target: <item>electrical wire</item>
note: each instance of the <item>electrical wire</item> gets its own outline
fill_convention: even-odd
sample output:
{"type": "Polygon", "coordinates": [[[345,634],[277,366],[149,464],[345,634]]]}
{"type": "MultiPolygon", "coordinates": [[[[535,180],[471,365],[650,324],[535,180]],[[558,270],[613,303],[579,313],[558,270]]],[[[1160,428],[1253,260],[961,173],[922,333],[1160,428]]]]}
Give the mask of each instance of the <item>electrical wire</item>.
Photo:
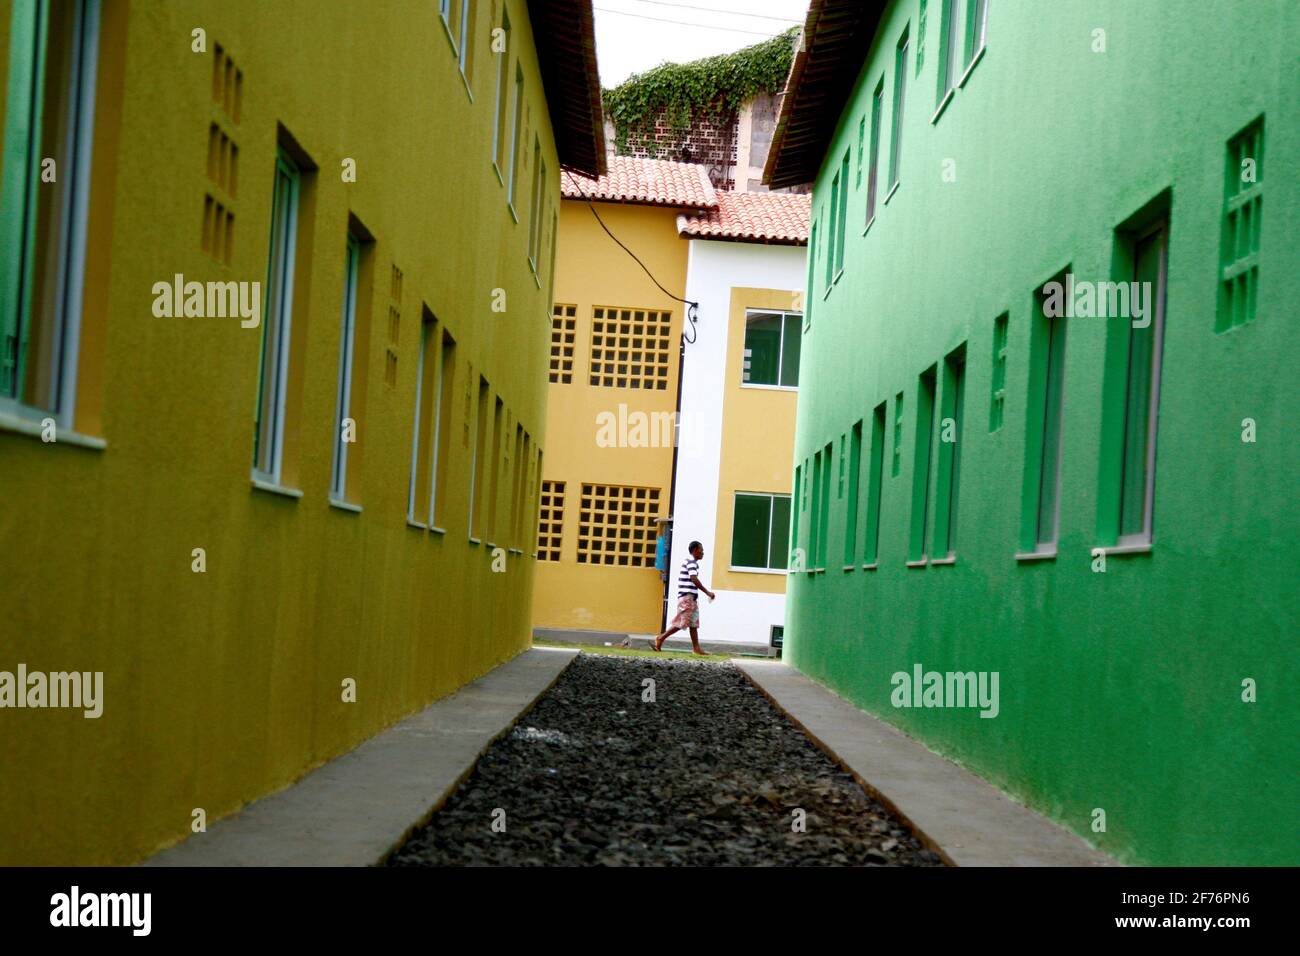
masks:
{"type": "Polygon", "coordinates": [[[753,13],[745,13],[740,11],[706,7],[700,7],[689,4],[667,2],[667,0],[634,0],[639,2],[694,11],[726,14],[750,18],[763,19],[794,24],[804,22],[800,19],[783,17],[753,13]]]}
{"type": "Polygon", "coordinates": [[[627,16],[657,22],[679,25],[702,29],[746,34],[771,38],[781,35],[779,33],[770,33],[731,27],[726,27],[674,20],[600,7],[592,7],[596,12],[627,16]]]}
{"type": "Polygon", "coordinates": [[[637,263],[656,286],[667,296],[688,306],[686,317],[690,324],[691,335],[687,337],[685,324],[683,325],[682,338],[688,344],[693,344],[696,340],[699,303],[686,299],[671,292],[664,287],[639,257],[611,231],[599,214],[591,198],[585,192],[569,170],[562,171],[586,203],[589,209],[607,235],[626,252],[637,263]]]}

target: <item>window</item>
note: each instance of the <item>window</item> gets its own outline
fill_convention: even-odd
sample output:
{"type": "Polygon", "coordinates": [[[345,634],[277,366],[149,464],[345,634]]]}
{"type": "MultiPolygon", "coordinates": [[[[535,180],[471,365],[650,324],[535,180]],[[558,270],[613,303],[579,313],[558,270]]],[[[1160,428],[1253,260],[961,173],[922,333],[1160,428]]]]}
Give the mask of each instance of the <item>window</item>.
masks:
{"type": "Polygon", "coordinates": [[[855,188],[860,189],[862,185],[862,173],[865,157],[865,134],[867,117],[863,115],[860,119],[858,130],[857,159],[855,177],[855,188]]]}
{"type": "Polygon", "coordinates": [[[506,167],[506,158],[505,151],[507,142],[506,127],[508,96],[509,35],[511,27],[507,11],[503,7],[501,25],[503,36],[498,62],[495,105],[495,121],[493,144],[493,161],[499,175],[504,179],[504,171],[506,167]]]}
{"type": "Polygon", "coordinates": [[[903,415],[904,393],[898,392],[895,399],[895,410],[893,426],[893,440],[891,474],[895,478],[900,474],[901,466],[901,446],[903,427],[903,415]]]}
{"type": "Polygon", "coordinates": [[[263,337],[253,460],[254,477],[273,484],[280,483],[283,452],[286,384],[289,362],[291,320],[300,176],[298,168],[282,148],[277,155],[271,217],[271,237],[263,316],[263,337]]]}
{"type": "Polygon", "coordinates": [[[461,34],[460,25],[460,19],[463,13],[462,5],[465,0],[439,0],[439,13],[454,52],[456,51],[458,40],[461,34]]]}
{"type": "Polygon", "coordinates": [[[816,566],[820,569],[826,568],[827,552],[827,543],[829,536],[829,512],[831,465],[833,450],[833,443],[827,443],[824,447],[822,454],[823,465],[821,470],[820,507],[818,518],[819,534],[817,544],[816,566]]]}
{"type": "Polygon", "coordinates": [[[984,49],[986,41],[987,19],[987,0],[966,0],[965,64],[969,68],[980,51],[984,49]]]}
{"type": "Polygon", "coordinates": [[[878,551],[886,420],[886,403],[882,402],[874,410],[872,419],[871,452],[871,463],[869,477],[865,551],[864,552],[864,564],[873,565],[878,561],[878,551]]]}
{"type": "Polygon", "coordinates": [[[789,534],[791,499],[788,495],[757,493],[736,493],[734,502],[731,557],[730,563],[733,568],[763,570],[785,570],[788,564],[786,551],[789,534]]]}
{"type": "Polygon", "coordinates": [[[576,329],[576,305],[555,304],[553,308],[551,337],[549,381],[553,384],[570,384],[572,380],[576,329]]]}
{"type": "Polygon", "coordinates": [[[73,420],[82,307],[94,107],[99,3],[84,0],[52,4],[20,0],[11,5],[8,70],[0,204],[0,371],[0,410],[38,419],[51,414],[59,425],[70,428],[73,420]],[[41,182],[45,159],[55,160],[56,181],[41,182]]]}
{"type": "Polygon", "coordinates": [[[1216,326],[1216,332],[1224,332],[1253,320],[1256,313],[1259,276],[1259,258],[1261,225],[1264,135],[1262,116],[1228,142],[1224,213],[1220,259],[1221,269],[1216,326]]]}
{"type": "Polygon", "coordinates": [[[499,397],[495,399],[492,426],[491,462],[489,476],[490,481],[488,491],[488,516],[486,533],[495,545],[499,536],[498,513],[501,463],[503,438],[504,403],[499,397]]]}
{"type": "Polygon", "coordinates": [[[436,371],[435,357],[431,353],[436,346],[437,323],[430,310],[425,305],[422,316],[419,351],[417,357],[417,369],[410,477],[408,485],[408,522],[424,525],[417,520],[417,507],[432,498],[431,489],[434,447],[432,432],[435,415],[436,371]]]}
{"type": "Polygon", "coordinates": [[[653,568],[655,563],[660,489],[643,487],[612,485],[599,485],[583,483],[580,506],[579,533],[576,556],[578,563],[653,568]]]}
{"type": "Polygon", "coordinates": [[[541,157],[540,141],[535,138],[533,157],[534,176],[529,218],[529,237],[528,258],[529,266],[535,277],[538,275],[539,247],[541,239],[541,218],[543,207],[542,196],[547,182],[545,164],[541,157]]]}
{"type": "Polygon", "coordinates": [[[467,89],[470,89],[473,64],[474,32],[474,11],[472,5],[472,0],[460,0],[461,9],[460,18],[458,52],[459,69],[465,82],[467,89]]]}
{"type": "Polygon", "coordinates": [[[908,34],[905,30],[896,50],[894,99],[893,104],[889,186],[891,192],[898,185],[900,174],[901,138],[903,127],[907,73],[908,34]]]}
{"type": "Polygon", "coordinates": [[[829,211],[829,232],[826,245],[825,272],[825,287],[823,295],[828,295],[836,276],[836,250],[841,229],[840,222],[838,216],[840,205],[841,177],[838,171],[832,180],[832,190],[829,211]]]}
{"type": "Polygon", "coordinates": [[[940,107],[954,88],[956,80],[959,38],[958,9],[965,0],[943,0],[941,13],[937,103],[940,107]]]}
{"type": "Polygon", "coordinates": [[[591,386],[616,387],[650,390],[667,390],[669,377],[671,313],[652,310],[594,307],[593,314],[589,376],[591,386]]]}
{"type": "Polygon", "coordinates": [[[799,515],[804,506],[802,496],[803,492],[802,477],[804,473],[804,466],[796,464],[793,480],[793,504],[789,542],[789,550],[793,552],[799,548],[799,515]]]}
{"type": "Polygon", "coordinates": [[[908,559],[911,564],[926,560],[926,542],[929,518],[928,510],[931,475],[932,452],[934,437],[934,407],[936,392],[936,368],[932,366],[918,378],[916,422],[914,453],[911,524],[908,559]]]}
{"type": "MultiPolygon", "coordinates": [[[[1027,510],[1022,517],[1022,544],[1034,553],[1055,553],[1058,531],[1060,470],[1063,426],[1063,382],[1066,339],[1066,319],[1064,315],[1050,316],[1045,308],[1047,296],[1043,288],[1035,292],[1034,324],[1031,348],[1030,393],[1033,397],[1027,410],[1026,459],[1026,483],[1023,498],[1027,510]]],[[[1067,270],[1052,281],[1064,288],[1067,270]]]]}
{"type": "Polygon", "coordinates": [[[517,65],[516,70],[514,94],[514,106],[511,122],[511,129],[509,142],[510,156],[510,161],[507,189],[507,201],[513,217],[518,223],[518,217],[514,207],[516,183],[518,172],[519,135],[522,117],[524,80],[521,66],[517,65]]]}
{"type": "Polygon", "coordinates": [[[510,479],[511,483],[509,505],[509,525],[505,537],[512,548],[523,543],[519,530],[520,510],[522,506],[521,493],[523,485],[524,457],[524,431],[521,423],[516,422],[515,436],[511,458],[511,470],[510,479]]]}
{"type": "Polygon", "coordinates": [[[1148,322],[1140,327],[1136,322],[1129,322],[1127,377],[1121,468],[1118,545],[1150,544],[1152,536],[1158,401],[1164,322],[1168,232],[1166,223],[1162,222],[1136,240],[1133,251],[1133,281],[1148,291],[1148,322]]]}
{"type": "Polygon", "coordinates": [[[836,234],[834,254],[835,260],[835,273],[837,277],[842,272],[844,265],[844,256],[847,203],[849,176],[850,153],[846,150],[842,159],[838,180],[840,185],[836,215],[836,234]]]}
{"type": "Polygon", "coordinates": [[[852,567],[856,559],[859,500],[859,483],[861,464],[861,453],[863,434],[863,422],[860,420],[854,424],[851,434],[848,467],[848,499],[846,517],[844,548],[844,565],[852,567]]]}
{"type": "Polygon", "coordinates": [[[882,76],[873,95],[871,116],[870,149],[868,164],[868,182],[866,219],[868,227],[875,217],[877,201],[879,145],[884,80],[882,76]]]}
{"type": "Polygon", "coordinates": [[[440,336],[440,366],[437,397],[434,413],[434,422],[432,480],[429,503],[429,526],[437,529],[442,518],[442,493],[447,487],[447,474],[450,451],[451,428],[450,419],[454,397],[455,359],[455,341],[444,327],[440,336]]]}
{"type": "Polygon", "coordinates": [[[565,482],[542,480],[539,510],[537,553],[538,559],[544,561],[559,561],[562,537],[565,497],[565,482]]]}
{"type": "Polygon", "coordinates": [[[817,252],[817,241],[818,223],[814,220],[811,227],[809,244],[808,248],[807,287],[804,305],[804,331],[810,331],[813,307],[815,274],[815,264],[817,252]]]}
{"type": "Polygon", "coordinates": [[[809,546],[806,570],[812,570],[818,567],[818,559],[820,552],[819,542],[822,531],[821,515],[822,479],[823,470],[827,467],[823,463],[822,453],[819,451],[814,454],[812,463],[811,500],[809,546]]]}
{"type": "Polygon", "coordinates": [[[954,557],[956,552],[956,528],[964,412],[964,380],[966,353],[964,344],[952,352],[945,358],[939,436],[939,453],[934,528],[931,553],[942,559],[954,557]]]}
{"type": "Polygon", "coordinates": [[[791,312],[747,311],[741,384],[789,387],[797,387],[801,345],[800,314],[791,312]]]}
{"type": "Polygon", "coordinates": [[[486,379],[479,375],[479,391],[476,409],[476,422],[471,460],[469,507],[469,536],[471,540],[479,541],[481,516],[483,512],[483,488],[486,483],[482,480],[480,464],[481,455],[486,446],[488,419],[488,404],[490,397],[490,387],[486,379]]]}
{"type": "Polygon", "coordinates": [[[347,424],[352,417],[351,399],[354,357],[357,290],[361,246],[359,240],[349,231],[345,245],[345,276],[342,305],[339,374],[337,389],[331,488],[330,493],[331,501],[347,501],[346,483],[348,446],[355,438],[355,423],[347,424]]]}
{"type": "Polygon", "coordinates": [[[994,432],[1001,428],[1004,418],[1005,402],[1008,341],[1008,314],[1004,313],[995,319],[993,344],[989,432],[994,432]]]}
{"type": "Polygon", "coordinates": [[[554,290],[557,253],[558,213],[556,209],[552,207],[550,221],[550,248],[547,293],[548,300],[552,297],[554,290]]]}

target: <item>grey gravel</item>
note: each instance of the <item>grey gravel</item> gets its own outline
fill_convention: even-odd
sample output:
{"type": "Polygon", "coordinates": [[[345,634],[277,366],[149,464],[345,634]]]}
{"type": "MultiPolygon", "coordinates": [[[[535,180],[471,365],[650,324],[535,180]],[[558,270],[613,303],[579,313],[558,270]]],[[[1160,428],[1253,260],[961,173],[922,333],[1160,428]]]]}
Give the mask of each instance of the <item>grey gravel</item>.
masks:
{"type": "Polygon", "coordinates": [[[783,716],[732,665],[688,660],[609,657],[581,654],[511,732],[487,749],[470,777],[435,815],[390,856],[389,866],[466,865],[767,865],[938,866],[942,862],[783,716]],[[642,702],[645,679],[655,680],[655,702],[642,702]],[[795,810],[806,813],[806,832],[794,832],[795,810]],[[493,832],[493,819],[504,822],[504,832],[493,832]]]}

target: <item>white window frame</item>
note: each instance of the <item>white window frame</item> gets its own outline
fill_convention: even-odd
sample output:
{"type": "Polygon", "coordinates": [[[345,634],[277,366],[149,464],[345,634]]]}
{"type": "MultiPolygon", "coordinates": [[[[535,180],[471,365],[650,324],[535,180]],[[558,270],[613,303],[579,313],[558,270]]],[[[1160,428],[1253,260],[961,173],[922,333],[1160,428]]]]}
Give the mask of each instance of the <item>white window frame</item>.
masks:
{"type": "Polygon", "coordinates": [[[440,437],[442,428],[441,415],[443,404],[444,383],[443,378],[446,373],[443,351],[445,343],[442,325],[435,325],[434,359],[438,362],[434,384],[435,389],[434,402],[431,411],[433,418],[433,426],[431,434],[431,450],[430,483],[427,524],[431,529],[436,526],[435,518],[438,484],[438,472],[440,456],[440,437]]]}
{"type": "Polygon", "coordinates": [[[504,48],[497,54],[500,58],[498,64],[496,91],[493,120],[494,129],[492,149],[492,164],[502,184],[505,185],[505,173],[498,163],[503,139],[505,135],[505,117],[502,112],[504,99],[508,94],[509,38],[511,29],[508,11],[503,8],[501,26],[505,40],[504,48]]]}
{"type": "MultiPolygon", "coordinates": [[[[1143,513],[1143,530],[1125,535],[1117,535],[1117,548],[1151,545],[1153,541],[1154,498],[1159,402],[1167,290],[1167,276],[1169,225],[1167,218],[1161,221],[1138,235],[1133,242],[1135,253],[1139,243],[1154,235],[1160,234],[1158,285],[1156,299],[1156,314],[1153,321],[1152,366],[1149,390],[1143,513]]],[[[1120,479],[1120,494],[1122,503],[1125,475],[1121,468],[1120,479]]],[[[1121,529],[1124,517],[1122,504],[1116,515],[1121,529]]],[[[1127,422],[1121,440],[1127,441],[1127,422]]],[[[1126,382],[1126,403],[1128,387],[1130,383],[1126,382]]]]}
{"type": "Polygon", "coordinates": [[[425,528],[425,524],[416,520],[416,492],[420,451],[421,410],[424,369],[428,344],[432,331],[436,329],[436,322],[421,320],[420,345],[417,358],[415,400],[410,471],[408,489],[408,502],[407,517],[408,523],[425,528]]]}
{"type": "MultiPolygon", "coordinates": [[[[757,492],[737,490],[733,492],[732,531],[731,545],[734,550],[736,519],[736,503],[739,497],[769,498],[768,517],[768,533],[765,554],[770,561],[772,543],[774,503],[775,498],[780,497],[790,502],[793,521],[793,499],[791,493],[757,492]]],[[[728,569],[732,571],[751,573],[762,573],[788,575],[788,568],[782,569],[736,565],[730,564],[730,554],[728,569]]]]}
{"type": "MultiPolygon", "coordinates": [[[[52,417],[58,429],[72,430],[74,425],[81,322],[84,294],[87,227],[96,98],[100,11],[100,0],[80,0],[74,15],[71,66],[69,86],[77,102],[70,110],[68,143],[57,163],[68,183],[69,201],[64,204],[59,226],[60,240],[54,324],[55,351],[50,363],[54,370],[51,392],[40,406],[26,405],[19,396],[0,396],[0,414],[26,423],[52,417]]],[[[38,125],[44,98],[43,79],[48,27],[48,9],[38,1],[29,7],[37,22],[29,25],[40,38],[40,47],[26,84],[10,83],[8,93],[10,104],[34,93],[38,103],[33,121],[38,125]]],[[[34,206],[39,185],[33,137],[39,137],[39,127],[17,128],[14,110],[5,109],[11,130],[5,129],[5,140],[26,135],[28,156],[24,204],[34,206]]],[[[14,286],[19,295],[19,302],[5,302],[0,308],[16,310],[19,315],[17,330],[20,348],[25,317],[30,324],[31,275],[19,277],[14,286]]],[[[18,240],[29,248],[36,241],[34,231],[23,230],[18,240]]],[[[20,354],[15,373],[25,367],[24,356],[20,354]]]]}
{"type": "Polygon", "coordinates": [[[747,308],[745,314],[745,325],[746,333],[751,315],[781,315],[781,336],[779,345],[777,380],[774,384],[746,382],[744,377],[747,370],[746,366],[751,356],[751,350],[744,347],[744,335],[741,340],[742,352],[742,380],[740,384],[741,388],[748,388],[797,392],[798,386],[780,385],[784,364],[784,348],[786,321],[787,317],[797,317],[802,325],[804,313],[791,310],[747,308]]]}
{"type": "Polygon", "coordinates": [[[469,79],[466,70],[468,55],[468,44],[469,24],[472,13],[471,0],[461,0],[461,17],[459,35],[457,46],[458,69],[466,85],[468,92],[470,88],[469,79]]]}
{"type": "Polygon", "coordinates": [[[509,169],[507,188],[507,204],[510,212],[516,224],[520,221],[514,203],[515,193],[518,171],[518,142],[523,101],[524,78],[521,65],[516,64],[514,108],[511,123],[509,169]]]}
{"type": "MultiPolygon", "coordinates": [[[[274,247],[270,251],[266,292],[267,302],[263,312],[264,319],[263,352],[260,365],[262,384],[258,397],[258,456],[261,457],[261,443],[266,437],[271,443],[269,458],[271,467],[266,470],[259,469],[257,460],[253,462],[252,475],[254,480],[276,486],[281,484],[288,365],[291,342],[292,308],[296,254],[296,238],[301,180],[301,172],[283,149],[278,149],[276,161],[276,177],[285,174],[288,180],[288,207],[284,229],[283,279],[277,287],[269,279],[277,264],[279,253],[274,247]],[[272,421],[266,424],[260,420],[262,391],[265,387],[266,350],[268,346],[275,349],[274,361],[275,371],[272,421]],[[270,298],[273,288],[279,291],[279,303],[273,303],[270,298]],[[275,337],[272,341],[272,323],[275,337]]],[[[272,238],[275,234],[274,218],[280,213],[273,207],[272,238]]]]}
{"type": "Polygon", "coordinates": [[[347,472],[348,442],[343,440],[343,424],[350,412],[355,339],[356,294],[359,273],[360,241],[349,231],[346,243],[345,280],[341,328],[340,361],[334,438],[333,471],[329,499],[334,503],[347,502],[347,472]]]}

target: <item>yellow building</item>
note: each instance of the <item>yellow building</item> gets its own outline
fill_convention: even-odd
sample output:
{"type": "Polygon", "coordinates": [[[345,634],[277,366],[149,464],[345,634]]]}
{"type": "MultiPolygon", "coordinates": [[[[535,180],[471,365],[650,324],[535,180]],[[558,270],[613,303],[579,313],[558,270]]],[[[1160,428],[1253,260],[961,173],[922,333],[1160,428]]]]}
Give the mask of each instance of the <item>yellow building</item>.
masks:
{"type": "Polygon", "coordinates": [[[654,633],[663,615],[664,586],[655,564],[657,538],[670,512],[673,443],[688,247],[678,236],[677,214],[716,207],[717,200],[703,166],[655,160],[610,157],[608,174],[592,179],[565,173],[561,178],[560,235],[552,323],[548,424],[538,531],[538,567],[532,619],[540,637],[559,632],[654,633]],[[644,269],[605,230],[632,246],[644,269]]]}
{"type": "Polygon", "coordinates": [[[0,864],[131,863],[188,834],[199,808],[209,822],[290,781],[527,648],[534,573],[531,541],[545,432],[546,369],[561,164],[598,176],[605,162],[589,2],[407,0],[361,5],[302,0],[141,3],[88,0],[0,0],[0,101],[4,127],[0,316],[0,864]]]}

